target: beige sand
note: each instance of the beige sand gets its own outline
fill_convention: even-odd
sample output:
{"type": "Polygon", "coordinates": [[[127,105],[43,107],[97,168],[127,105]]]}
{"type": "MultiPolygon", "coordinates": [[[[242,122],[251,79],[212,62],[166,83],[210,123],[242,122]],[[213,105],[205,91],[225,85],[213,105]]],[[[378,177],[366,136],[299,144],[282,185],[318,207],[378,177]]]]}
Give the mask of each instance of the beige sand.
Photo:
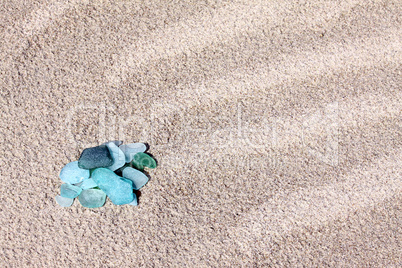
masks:
{"type": "Polygon", "coordinates": [[[1,150],[0,267],[264,267],[326,266],[335,267],[396,267],[402,265],[401,194],[402,139],[401,134],[401,72],[402,48],[401,1],[171,1],[52,1],[27,1],[11,0],[0,3],[0,67],[1,119],[0,126],[1,150]],[[84,209],[77,199],[71,208],[60,208],[54,201],[61,183],[57,175],[66,163],[76,160],[83,149],[114,139],[148,142],[160,166],[150,172],[152,179],[141,191],[138,207],[106,205],[98,209],[84,209]]]}

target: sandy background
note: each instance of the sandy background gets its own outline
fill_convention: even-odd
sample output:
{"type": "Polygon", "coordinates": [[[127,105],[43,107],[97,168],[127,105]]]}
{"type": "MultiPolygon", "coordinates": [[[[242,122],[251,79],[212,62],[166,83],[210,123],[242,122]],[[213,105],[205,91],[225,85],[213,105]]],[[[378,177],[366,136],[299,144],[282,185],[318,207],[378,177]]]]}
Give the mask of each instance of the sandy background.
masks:
{"type": "Polygon", "coordinates": [[[284,266],[379,267],[396,267],[402,265],[401,178],[402,145],[401,128],[401,67],[402,53],[401,1],[168,1],[37,1],[7,0],[0,4],[0,137],[1,141],[0,228],[0,267],[240,267],[284,266]],[[71,208],[60,208],[55,202],[61,182],[57,175],[65,164],[78,158],[82,149],[115,139],[147,142],[160,167],[150,172],[151,180],[141,191],[138,207],[106,205],[98,209],[84,209],[77,200],[71,208]]]}

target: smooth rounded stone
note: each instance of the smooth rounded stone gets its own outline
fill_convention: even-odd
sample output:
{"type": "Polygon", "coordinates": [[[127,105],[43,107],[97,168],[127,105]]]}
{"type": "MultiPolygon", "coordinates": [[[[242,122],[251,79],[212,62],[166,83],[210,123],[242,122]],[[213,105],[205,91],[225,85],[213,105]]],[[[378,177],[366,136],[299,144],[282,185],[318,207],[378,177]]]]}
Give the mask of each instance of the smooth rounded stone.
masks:
{"type": "Polygon", "coordinates": [[[89,148],[84,149],[78,161],[78,165],[80,168],[87,169],[91,169],[103,167],[108,167],[113,165],[114,161],[112,156],[107,146],[105,145],[100,145],[100,146],[89,148]]]}
{"type": "Polygon", "coordinates": [[[91,178],[90,178],[86,180],[84,180],[80,186],[83,190],[89,189],[97,187],[97,185],[95,181],[91,178]]]}
{"type": "Polygon", "coordinates": [[[108,147],[114,161],[113,165],[112,165],[107,168],[113,171],[114,171],[120,168],[125,165],[125,155],[121,149],[112,142],[109,142],[106,146],[108,147]]]}
{"type": "Polygon", "coordinates": [[[133,159],[132,163],[134,167],[142,170],[144,167],[153,168],[151,169],[156,168],[157,165],[155,160],[152,157],[145,153],[140,152],[140,153],[135,154],[133,159]]]}
{"type": "Polygon", "coordinates": [[[78,161],[74,161],[69,163],[63,167],[59,175],[60,179],[64,182],[66,183],[75,184],[89,178],[90,175],[89,170],[80,168],[78,164],[78,161]]]}
{"type": "Polygon", "coordinates": [[[59,195],[55,197],[56,202],[61,206],[64,207],[70,207],[73,203],[74,199],[70,198],[63,197],[59,195]]]}
{"type": "Polygon", "coordinates": [[[143,173],[142,172],[131,167],[125,167],[122,173],[123,177],[132,181],[134,190],[138,190],[141,188],[148,182],[149,178],[143,173]]]}
{"type": "Polygon", "coordinates": [[[99,168],[94,170],[92,174],[92,178],[101,190],[103,190],[110,199],[115,205],[122,205],[127,204],[133,201],[134,197],[132,181],[121,177],[117,175],[109,169],[105,168],[99,168]]]}
{"type": "Polygon", "coordinates": [[[132,202],[128,203],[128,205],[135,206],[139,205],[138,204],[138,202],[136,194],[134,194],[134,200],[132,202]]]}
{"type": "Polygon", "coordinates": [[[60,194],[62,197],[74,199],[76,197],[80,194],[82,190],[80,187],[65,183],[61,185],[60,194]]]}
{"type": "Polygon", "coordinates": [[[123,141],[115,140],[113,141],[106,142],[100,145],[106,145],[110,142],[112,142],[117,146],[119,146],[123,144],[123,141]]]}
{"type": "Polygon", "coordinates": [[[96,189],[87,189],[82,191],[78,198],[78,199],[82,206],[89,208],[96,208],[100,207],[104,205],[106,200],[106,195],[102,190],[96,189]]]}
{"type": "Polygon", "coordinates": [[[140,152],[145,152],[147,148],[145,144],[143,143],[133,143],[129,144],[124,144],[119,147],[123,152],[125,155],[126,159],[126,163],[128,163],[132,161],[135,154],[139,153],[140,152]]]}

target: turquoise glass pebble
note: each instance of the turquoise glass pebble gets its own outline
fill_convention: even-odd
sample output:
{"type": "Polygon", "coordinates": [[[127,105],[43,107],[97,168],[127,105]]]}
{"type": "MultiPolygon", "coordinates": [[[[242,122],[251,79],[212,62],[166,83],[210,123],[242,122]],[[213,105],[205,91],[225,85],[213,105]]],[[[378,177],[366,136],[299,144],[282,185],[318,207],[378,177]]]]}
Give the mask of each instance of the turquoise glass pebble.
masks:
{"type": "Polygon", "coordinates": [[[113,165],[114,161],[112,156],[107,146],[105,145],[100,145],[100,146],[84,149],[78,161],[78,165],[80,168],[87,169],[92,169],[102,167],[108,167],[113,165]]]}
{"type": "Polygon", "coordinates": [[[99,168],[94,170],[92,174],[92,178],[101,190],[105,192],[106,194],[115,205],[122,205],[127,204],[133,201],[134,197],[132,186],[132,182],[129,180],[121,177],[117,175],[109,169],[105,168],[99,168]]]}
{"type": "Polygon", "coordinates": [[[60,179],[64,182],[66,183],[75,184],[89,178],[90,174],[89,170],[83,169],[78,166],[78,161],[74,161],[69,163],[63,167],[59,175],[60,179]]]}
{"type": "Polygon", "coordinates": [[[87,189],[82,191],[78,198],[78,199],[82,206],[89,208],[95,208],[103,206],[106,200],[106,195],[102,190],[96,189],[87,189]]]}
{"type": "Polygon", "coordinates": [[[143,173],[142,172],[131,167],[127,167],[125,168],[124,168],[122,173],[123,177],[132,181],[134,190],[138,190],[141,188],[148,182],[149,178],[143,173]]]}
{"type": "Polygon", "coordinates": [[[82,190],[80,187],[65,183],[66,184],[62,184],[61,187],[60,194],[62,197],[74,199],[76,197],[80,194],[82,190]]]}

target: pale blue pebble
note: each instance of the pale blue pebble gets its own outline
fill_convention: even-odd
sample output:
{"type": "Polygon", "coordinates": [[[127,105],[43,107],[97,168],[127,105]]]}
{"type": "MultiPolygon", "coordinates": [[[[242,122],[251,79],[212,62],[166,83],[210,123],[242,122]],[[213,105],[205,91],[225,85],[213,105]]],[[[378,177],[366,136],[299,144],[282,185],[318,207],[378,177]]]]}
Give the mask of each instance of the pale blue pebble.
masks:
{"type": "Polygon", "coordinates": [[[61,196],[66,198],[70,198],[74,199],[76,197],[80,194],[82,190],[80,187],[65,183],[61,185],[61,189],[60,194],[61,196]]]}
{"type": "Polygon", "coordinates": [[[62,181],[66,183],[75,184],[89,178],[90,174],[89,170],[83,169],[78,167],[78,161],[74,161],[69,163],[63,167],[61,171],[59,176],[62,181]]]}
{"type": "Polygon", "coordinates": [[[114,161],[113,165],[112,165],[108,167],[107,168],[113,171],[114,171],[120,168],[125,165],[125,155],[121,149],[113,142],[110,142],[106,144],[111,154],[114,161]]]}
{"type": "Polygon", "coordinates": [[[124,144],[119,147],[123,152],[125,156],[125,160],[127,164],[128,163],[132,161],[135,154],[141,152],[145,152],[147,149],[146,145],[143,143],[132,143],[130,144],[124,144]]]}
{"type": "Polygon", "coordinates": [[[115,205],[122,205],[130,203],[133,201],[134,197],[132,181],[121,177],[117,175],[109,169],[105,168],[96,168],[92,174],[92,178],[101,190],[103,190],[110,199],[115,205]]]}
{"type": "Polygon", "coordinates": [[[133,185],[133,189],[138,190],[144,186],[149,180],[149,178],[143,173],[142,172],[131,167],[128,167],[124,168],[122,173],[123,177],[132,181],[133,185]]]}
{"type": "Polygon", "coordinates": [[[56,202],[62,207],[70,207],[73,203],[74,199],[70,198],[63,197],[59,195],[55,197],[56,202]]]}

